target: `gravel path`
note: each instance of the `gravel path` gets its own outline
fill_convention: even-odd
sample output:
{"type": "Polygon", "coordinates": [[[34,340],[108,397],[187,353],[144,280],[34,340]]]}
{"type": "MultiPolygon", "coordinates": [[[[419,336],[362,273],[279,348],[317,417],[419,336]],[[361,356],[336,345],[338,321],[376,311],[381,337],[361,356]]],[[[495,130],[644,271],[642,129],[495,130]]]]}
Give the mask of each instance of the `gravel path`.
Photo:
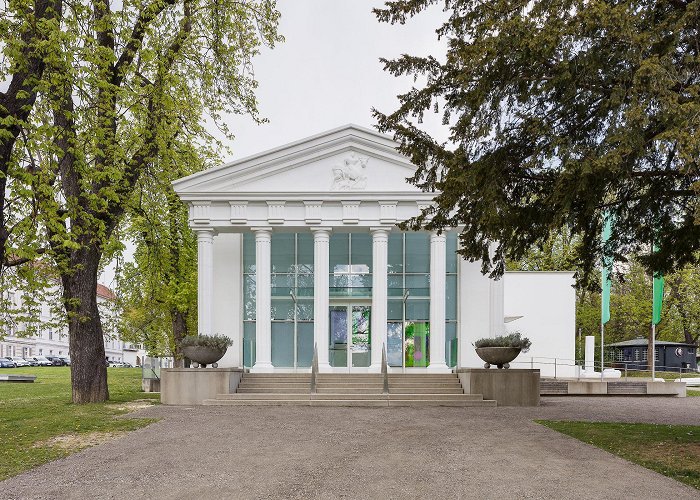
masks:
{"type": "Polygon", "coordinates": [[[319,498],[481,498],[586,499],[650,498],[699,499],[699,491],[534,423],[533,419],[584,420],[700,424],[700,398],[590,398],[545,398],[539,408],[335,408],[311,407],[151,407],[133,415],[163,418],[158,423],[0,483],[2,498],[150,498],[319,498]]]}

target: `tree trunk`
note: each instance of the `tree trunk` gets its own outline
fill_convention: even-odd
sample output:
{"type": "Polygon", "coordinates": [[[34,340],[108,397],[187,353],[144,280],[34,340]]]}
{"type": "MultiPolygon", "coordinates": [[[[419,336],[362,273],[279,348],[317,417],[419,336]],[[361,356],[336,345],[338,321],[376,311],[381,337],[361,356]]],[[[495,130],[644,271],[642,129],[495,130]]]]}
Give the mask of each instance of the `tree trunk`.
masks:
{"type": "Polygon", "coordinates": [[[174,308],[171,311],[171,316],[174,342],[175,346],[174,359],[174,365],[176,368],[180,368],[184,367],[184,358],[182,354],[181,344],[181,340],[188,334],[186,318],[185,314],[174,308]]]}
{"type": "Polygon", "coordinates": [[[77,252],[83,255],[72,259],[82,265],[73,267],[74,271],[62,276],[64,305],[68,314],[69,346],[71,361],[72,402],[76,404],[102,402],[109,399],[107,380],[107,364],[105,355],[104,338],[96,297],[98,269],[100,257],[99,252],[93,249],[84,249],[77,252]]]}

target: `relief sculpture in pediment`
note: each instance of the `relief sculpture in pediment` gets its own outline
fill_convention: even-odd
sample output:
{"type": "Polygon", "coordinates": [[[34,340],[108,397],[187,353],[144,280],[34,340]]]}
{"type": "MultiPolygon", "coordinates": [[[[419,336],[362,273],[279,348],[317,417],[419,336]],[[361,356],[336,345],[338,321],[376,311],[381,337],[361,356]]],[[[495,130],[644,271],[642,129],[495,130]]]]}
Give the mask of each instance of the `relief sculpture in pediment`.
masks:
{"type": "Polygon", "coordinates": [[[351,153],[348,157],[344,158],[341,162],[334,165],[332,170],[333,176],[333,183],[331,189],[334,191],[357,190],[361,190],[366,188],[367,182],[366,169],[369,158],[365,157],[358,157],[355,153],[351,153]]]}

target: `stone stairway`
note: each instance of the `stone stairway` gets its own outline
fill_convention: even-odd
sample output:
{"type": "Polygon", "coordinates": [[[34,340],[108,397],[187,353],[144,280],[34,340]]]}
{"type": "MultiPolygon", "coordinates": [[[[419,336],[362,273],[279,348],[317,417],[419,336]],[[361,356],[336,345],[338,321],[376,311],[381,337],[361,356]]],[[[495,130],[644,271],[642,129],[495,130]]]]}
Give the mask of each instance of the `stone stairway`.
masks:
{"type": "Polygon", "coordinates": [[[546,396],[557,395],[568,395],[568,382],[564,381],[555,380],[547,379],[540,379],[540,395],[546,396]]]}
{"type": "Polygon", "coordinates": [[[214,399],[205,400],[204,405],[291,405],[326,406],[496,406],[496,401],[483,399],[483,395],[465,394],[458,377],[454,374],[388,374],[389,390],[388,394],[383,394],[383,380],[380,374],[318,374],[316,393],[310,393],[310,374],[257,374],[245,373],[235,393],[231,394],[220,394],[214,399]]]}

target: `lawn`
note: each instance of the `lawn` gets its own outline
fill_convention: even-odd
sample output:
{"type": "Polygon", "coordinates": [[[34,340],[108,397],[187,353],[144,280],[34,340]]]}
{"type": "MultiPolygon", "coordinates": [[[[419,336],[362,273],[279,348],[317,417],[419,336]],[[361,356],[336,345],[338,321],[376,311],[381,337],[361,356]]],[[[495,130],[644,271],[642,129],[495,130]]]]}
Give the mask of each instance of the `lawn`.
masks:
{"type": "Polygon", "coordinates": [[[590,444],[694,487],[700,490],[700,426],[689,426],[673,425],[584,422],[537,421],[541,424],[590,444]]]}
{"type": "Polygon", "coordinates": [[[0,433],[3,437],[3,445],[0,449],[0,481],[46,462],[62,457],[86,447],[104,441],[114,434],[134,430],[152,423],[153,419],[114,418],[129,412],[123,404],[141,399],[157,399],[158,395],[141,392],[141,369],[113,368],[108,369],[108,379],[111,402],[103,404],[71,405],[70,367],[33,367],[28,368],[3,369],[0,373],[16,373],[37,375],[35,383],[0,383],[0,433]]]}
{"type": "MultiPolygon", "coordinates": [[[[685,372],[681,374],[677,371],[674,372],[670,371],[656,371],[655,374],[656,378],[662,378],[665,380],[675,380],[679,378],[679,376],[683,378],[695,378],[700,377],[700,373],[694,372],[685,372]]],[[[651,373],[648,371],[634,371],[630,370],[626,373],[628,377],[632,377],[651,378],[651,373]]],[[[622,370],[623,376],[624,378],[624,370],[622,370]]]]}

